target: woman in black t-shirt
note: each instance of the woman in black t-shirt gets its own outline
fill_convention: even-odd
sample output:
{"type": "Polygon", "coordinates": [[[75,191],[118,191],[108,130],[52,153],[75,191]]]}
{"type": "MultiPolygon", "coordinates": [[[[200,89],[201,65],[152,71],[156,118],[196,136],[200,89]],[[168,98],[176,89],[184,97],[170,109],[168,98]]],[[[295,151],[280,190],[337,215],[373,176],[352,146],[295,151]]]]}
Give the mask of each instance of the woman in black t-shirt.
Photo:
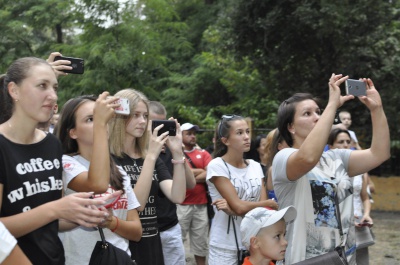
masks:
{"type": "Polygon", "coordinates": [[[130,106],[130,113],[128,116],[122,115],[117,115],[110,121],[110,144],[111,152],[114,156],[118,165],[121,165],[130,177],[136,196],[140,203],[141,207],[139,208],[143,231],[142,239],[138,242],[130,241],[130,248],[132,255],[132,259],[136,260],[138,264],[160,265],[164,264],[163,255],[157,221],[157,196],[159,187],[167,198],[174,203],[181,203],[185,198],[186,191],[185,168],[185,162],[182,147],[182,137],[179,123],[175,120],[176,124],[176,137],[168,136],[168,131],[158,136],[157,135],[162,125],[155,128],[153,133],[147,130],[152,127],[148,124],[148,100],[143,94],[133,89],[124,89],[115,94],[115,97],[128,98],[130,106]],[[174,174],[172,179],[167,167],[159,157],[162,147],[166,143],[172,154],[174,167],[174,174]]]}
{"type": "Polygon", "coordinates": [[[31,57],[17,59],[9,68],[6,74],[0,77],[0,206],[0,220],[17,240],[20,247],[33,264],[64,264],[64,251],[58,236],[58,229],[67,229],[73,223],[90,227],[94,227],[104,219],[106,213],[85,206],[100,205],[105,201],[88,199],[92,193],[82,193],[62,198],[62,168],[61,161],[62,151],[60,143],[54,136],[37,129],[38,123],[48,121],[53,113],[54,108],[57,101],[57,92],[58,82],[54,71],[51,65],[42,59],[31,57]],[[59,218],[65,221],[59,223],[59,218]]]}

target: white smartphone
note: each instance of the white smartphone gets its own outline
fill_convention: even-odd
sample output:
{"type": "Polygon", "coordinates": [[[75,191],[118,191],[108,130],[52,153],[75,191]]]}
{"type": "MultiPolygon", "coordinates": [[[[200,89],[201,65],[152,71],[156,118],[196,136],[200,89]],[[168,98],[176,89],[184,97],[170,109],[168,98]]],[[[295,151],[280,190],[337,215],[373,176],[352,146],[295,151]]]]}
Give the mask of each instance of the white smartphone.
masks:
{"type": "Polygon", "coordinates": [[[366,94],[366,85],[363,81],[351,79],[347,79],[345,82],[346,90],[346,94],[348,95],[361,96],[365,96],[366,94]]]}
{"type": "Polygon", "coordinates": [[[130,113],[129,100],[126,98],[119,98],[114,102],[121,105],[119,107],[115,109],[115,113],[125,115],[129,115],[130,113]]]}

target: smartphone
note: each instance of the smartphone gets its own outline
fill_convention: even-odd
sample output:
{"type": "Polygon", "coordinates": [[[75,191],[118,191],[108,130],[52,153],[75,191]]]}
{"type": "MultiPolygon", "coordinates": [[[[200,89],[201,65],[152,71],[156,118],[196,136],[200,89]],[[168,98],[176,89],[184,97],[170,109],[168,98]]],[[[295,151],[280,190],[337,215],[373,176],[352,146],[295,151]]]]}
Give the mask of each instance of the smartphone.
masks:
{"type": "Polygon", "coordinates": [[[165,132],[169,131],[169,136],[176,136],[176,124],[174,120],[152,120],[152,132],[153,132],[155,128],[162,124],[164,124],[164,125],[158,132],[158,136],[165,132]]]}
{"type": "Polygon", "coordinates": [[[368,222],[364,222],[359,224],[361,226],[370,226],[372,225],[368,222]]]}
{"type": "Polygon", "coordinates": [[[61,56],[56,56],[54,59],[54,61],[61,60],[67,60],[71,62],[71,64],[67,66],[71,66],[73,68],[70,70],[61,70],[66,73],[77,74],[83,74],[84,72],[84,60],[80,58],[69,57],[61,56]]]}
{"type": "MultiPolygon", "coordinates": [[[[130,113],[129,99],[125,98],[119,98],[113,103],[120,104],[120,107],[119,107],[115,109],[115,113],[125,115],[129,115],[130,113]]],[[[107,98],[109,98],[108,96],[107,98]]]]}
{"type": "Polygon", "coordinates": [[[366,94],[366,85],[363,81],[351,79],[347,79],[345,82],[346,90],[346,94],[348,95],[361,96],[365,96],[366,94]]]}

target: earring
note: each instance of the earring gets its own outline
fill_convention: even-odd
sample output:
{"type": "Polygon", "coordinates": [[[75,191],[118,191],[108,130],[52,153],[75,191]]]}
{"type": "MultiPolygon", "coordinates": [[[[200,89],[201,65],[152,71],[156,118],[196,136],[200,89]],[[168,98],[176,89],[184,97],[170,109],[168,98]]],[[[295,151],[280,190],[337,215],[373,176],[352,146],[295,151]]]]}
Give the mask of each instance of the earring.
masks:
{"type": "Polygon", "coordinates": [[[20,100],[16,99],[15,98],[15,102],[18,102],[20,100]]]}

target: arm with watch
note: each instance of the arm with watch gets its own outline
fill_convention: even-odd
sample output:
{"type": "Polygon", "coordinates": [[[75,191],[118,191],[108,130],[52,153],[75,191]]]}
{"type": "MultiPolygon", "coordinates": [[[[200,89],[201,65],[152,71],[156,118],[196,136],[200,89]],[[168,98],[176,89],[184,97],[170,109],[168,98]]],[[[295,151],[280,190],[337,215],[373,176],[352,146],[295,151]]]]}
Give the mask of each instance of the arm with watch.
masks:
{"type": "Polygon", "coordinates": [[[171,161],[174,167],[173,170],[173,176],[172,180],[165,180],[160,183],[160,187],[162,191],[169,200],[174,203],[181,203],[185,200],[186,192],[186,177],[185,179],[186,171],[186,164],[185,157],[182,150],[182,135],[179,123],[175,119],[176,125],[176,136],[169,136],[166,143],[171,152],[173,157],[171,161]]]}

